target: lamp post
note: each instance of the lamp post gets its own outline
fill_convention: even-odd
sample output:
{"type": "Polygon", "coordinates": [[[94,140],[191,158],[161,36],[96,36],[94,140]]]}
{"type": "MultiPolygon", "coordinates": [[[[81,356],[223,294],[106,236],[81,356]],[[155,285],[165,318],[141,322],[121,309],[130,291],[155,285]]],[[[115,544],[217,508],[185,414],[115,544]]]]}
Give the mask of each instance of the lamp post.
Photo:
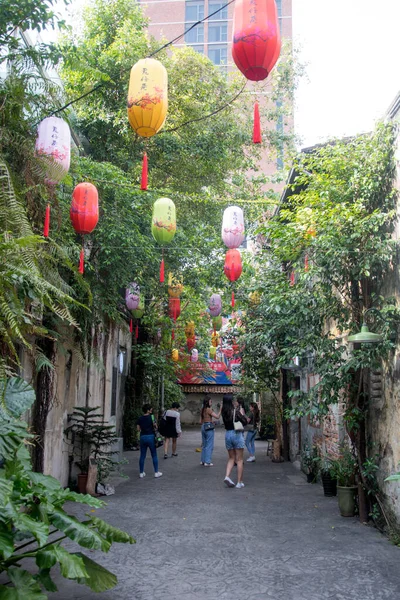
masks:
{"type": "Polygon", "coordinates": [[[366,323],[366,316],[370,311],[375,310],[379,310],[373,307],[366,310],[363,314],[363,321],[360,332],[352,335],[347,338],[349,342],[356,343],[364,343],[375,344],[383,342],[384,337],[382,334],[370,332],[366,323]]]}

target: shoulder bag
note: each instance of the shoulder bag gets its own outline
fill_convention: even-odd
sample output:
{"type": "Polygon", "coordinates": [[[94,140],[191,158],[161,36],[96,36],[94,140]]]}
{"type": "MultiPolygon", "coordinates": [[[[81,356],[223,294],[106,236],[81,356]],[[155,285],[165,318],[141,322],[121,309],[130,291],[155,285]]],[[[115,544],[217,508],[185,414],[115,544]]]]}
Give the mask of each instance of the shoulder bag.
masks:
{"type": "Polygon", "coordinates": [[[244,427],[241,421],[235,421],[236,413],[236,409],[234,409],[233,420],[233,424],[235,432],[236,431],[242,432],[244,431],[244,427]]]}
{"type": "Polygon", "coordinates": [[[161,435],[164,436],[167,432],[167,428],[166,413],[165,411],[163,415],[160,419],[158,425],[158,429],[161,435]]]}

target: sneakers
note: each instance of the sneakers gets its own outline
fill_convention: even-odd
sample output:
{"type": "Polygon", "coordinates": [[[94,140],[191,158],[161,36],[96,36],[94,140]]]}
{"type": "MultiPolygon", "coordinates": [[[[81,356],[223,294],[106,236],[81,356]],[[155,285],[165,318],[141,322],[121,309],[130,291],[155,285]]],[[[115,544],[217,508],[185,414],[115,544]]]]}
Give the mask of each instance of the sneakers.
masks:
{"type": "Polygon", "coordinates": [[[238,489],[243,488],[245,487],[243,482],[238,482],[235,487],[238,489]]]}
{"type": "Polygon", "coordinates": [[[255,460],[255,456],[250,456],[247,460],[246,462],[255,462],[256,458],[255,460]]]}
{"type": "Polygon", "coordinates": [[[162,472],[156,472],[154,476],[156,478],[158,478],[162,476],[162,472]]]}
{"type": "Polygon", "coordinates": [[[164,454],[164,459],[167,459],[168,457],[168,455],[166,454],[164,454]]]}
{"type": "Polygon", "coordinates": [[[214,466],[213,463],[204,463],[205,468],[206,467],[210,467],[214,466]]]}
{"type": "Polygon", "coordinates": [[[174,457],[178,456],[178,454],[176,453],[172,453],[173,458],[174,457]]]}
{"type": "Polygon", "coordinates": [[[235,485],[234,483],[229,477],[225,477],[224,482],[226,486],[231,488],[236,486],[235,485]]]}
{"type": "Polygon", "coordinates": [[[145,472],[141,472],[143,473],[140,473],[139,477],[142,478],[144,478],[146,476],[145,472]]]}
{"type": "Polygon", "coordinates": [[[205,463],[202,461],[200,463],[203,467],[205,463]]]}

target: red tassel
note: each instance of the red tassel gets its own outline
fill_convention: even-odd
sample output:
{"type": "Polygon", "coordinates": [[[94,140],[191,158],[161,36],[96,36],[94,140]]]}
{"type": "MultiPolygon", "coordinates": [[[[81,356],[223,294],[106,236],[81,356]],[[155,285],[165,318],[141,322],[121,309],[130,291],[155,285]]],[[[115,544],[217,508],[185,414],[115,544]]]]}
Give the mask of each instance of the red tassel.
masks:
{"type": "Polygon", "coordinates": [[[175,333],[173,330],[171,334],[171,339],[174,340],[175,338],[175,333]]]}
{"type": "Polygon", "coordinates": [[[136,340],[138,339],[139,335],[139,329],[138,324],[136,324],[135,331],[135,336],[136,340]]]}
{"type": "Polygon", "coordinates": [[[295,284],[295,273],[293,270],[290,275],[290,286],[294,286],[295,284]]]}
{"type": "Polygon", "coordinates": [[[133,323],[131,318],[130,320],[130,323],[129,330],[131,334],[133,331],[133,323]]]}
{"type": "Polygon", "coordinates": [[[160,266],[160,283],[164,283],[164,259],[163,257],[160,266]]]}
{"type": "Polygon", "coordinates": [[[142,165],[141,186],[141,190],[145,190],[146,191],[148,187],[148,164],[147,153],[145,152],[143,156],[142,165]]]}
{"type": "Polygon", "coordinates": [[[254,112],[253,133],[253,142],[254,144],[258,144],[262,142],[261,133],[260,119],[259,110],[259,106],[257,100],[254,105],[254,112]]]}
{"type": "Polygon", "coordinates": [[[44,227],[43,232],[43,236],[47,238],[49,234],[50,222],[50,204],[48,204],[46,208],[45,214],[44,227]]]}
{"type": "Polygon", "coordinates": [[[232,291],[231,304],[232,307],[236,306],[235,305],[235,298],[234,291],[232,291]]]}
{"type": "Polygon", "coordinates": [[[84,249],[82,248],[80,253],[79,268],[79,273],[83,274],[84,272],[84,249]]]}

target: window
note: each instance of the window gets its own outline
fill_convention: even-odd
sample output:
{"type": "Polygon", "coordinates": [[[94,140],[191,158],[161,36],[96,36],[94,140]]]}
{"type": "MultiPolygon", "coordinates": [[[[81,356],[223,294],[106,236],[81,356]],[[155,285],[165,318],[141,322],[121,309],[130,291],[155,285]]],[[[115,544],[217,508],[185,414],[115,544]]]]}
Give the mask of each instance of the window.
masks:
{"type": "Polygon", "coordinates": [[[185,34],[185,42],[188,44],[204,43],[204,27],[203,25],[199,25],[194,28],[185,34]]]}
{"type": "Polygon", "coordinates": [[[208,31],[208,39],[209,43],[212,42],[227,42],[227,24],[220,24],[216,25],[210,23],[208,31]]]}
{"type": "Polygon", "coordinates": [[[216,65],[226,65],[227,63],[227,45],[223,46],[210,46],[208,50],[208,56],[212,62],[216,65]]]}
{"type": "MultiPolygon", "coordinates": [[[[228,17],[228,8],[226,5],[224,8],[210,18],[210,21],[221,20],[226,20],[228,17]]],[[[224,3],[210,3],[209,6],[209,14],[213,13],[224,5],[224,3]]]]}
{"type": "Polygon", "coordinates": [[[188,2],[187,0],[185,8],[185,19],[187,24],[192,22],[196,22],[204,18],[204,2],[188,2]]]}

